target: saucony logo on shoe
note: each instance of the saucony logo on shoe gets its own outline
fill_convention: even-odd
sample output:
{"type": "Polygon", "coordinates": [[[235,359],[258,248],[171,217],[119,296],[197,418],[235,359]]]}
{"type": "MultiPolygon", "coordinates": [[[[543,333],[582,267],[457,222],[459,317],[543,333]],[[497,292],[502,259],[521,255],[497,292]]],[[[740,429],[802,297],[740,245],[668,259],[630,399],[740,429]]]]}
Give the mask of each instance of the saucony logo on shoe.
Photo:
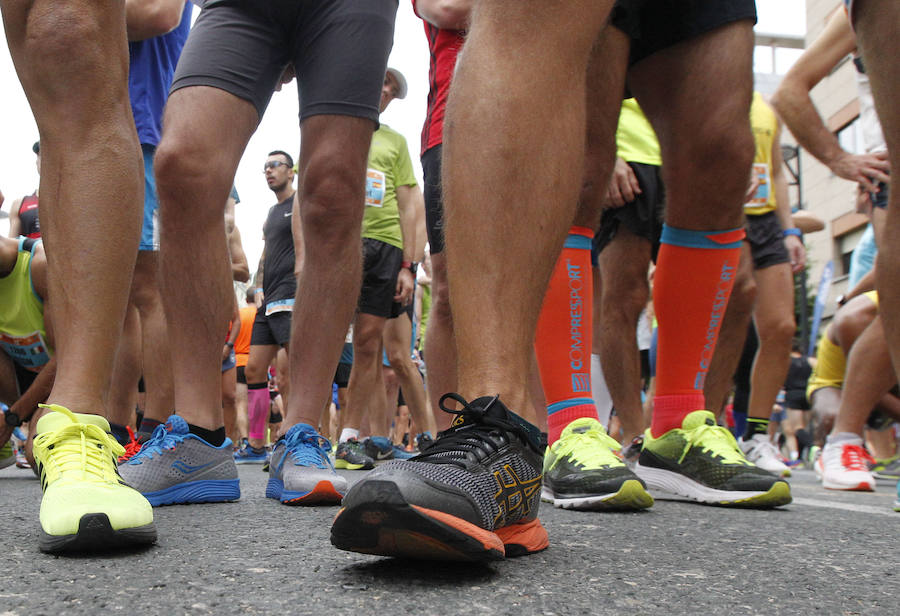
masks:
{"type": "Polygon", "coordinates": [[[195,466],[191,466],[180,460],[176,460],[176,461],[172,463],[171,467],[180,472],[186,474],[190,474],[211,466],[213,462],[201,465],[195,466]]]}

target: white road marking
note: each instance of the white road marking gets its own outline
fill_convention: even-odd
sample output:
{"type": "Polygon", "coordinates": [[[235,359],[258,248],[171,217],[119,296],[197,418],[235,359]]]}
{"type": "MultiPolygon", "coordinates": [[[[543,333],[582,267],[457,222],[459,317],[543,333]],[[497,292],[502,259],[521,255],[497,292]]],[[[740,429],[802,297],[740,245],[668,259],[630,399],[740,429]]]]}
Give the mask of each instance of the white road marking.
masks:
{"type": "Polygon", "coordinates": [[[794,497],[792,503],[795,504],[815,507],[828,508],[872,514],[892,516],[900,520],[900,513],[893,511],[889,506],[881,507],[877,507],[865,505],[860,505],[838,502],[834,502],[809,498],[800,498],[794,497]]]}

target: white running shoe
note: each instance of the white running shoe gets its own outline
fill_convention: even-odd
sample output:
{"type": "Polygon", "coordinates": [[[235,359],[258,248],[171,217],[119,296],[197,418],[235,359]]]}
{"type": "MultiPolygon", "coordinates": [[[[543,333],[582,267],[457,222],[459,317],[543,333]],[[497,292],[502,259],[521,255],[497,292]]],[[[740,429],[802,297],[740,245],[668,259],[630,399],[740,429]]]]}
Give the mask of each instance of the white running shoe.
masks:
{"type": "Polygon", "coordinates": [[[753,463],[757,466],[778,476],[783,477],[789,477],[791,474],[789,467],[784,463],[779,451],[776,447],[765,434],[756,434],[750,439],[746,441],[742,439],[739,442],[741,449],[749,461],[753,463]]]}
{"type": "Polygon", "coordinates": [[[862,438],[857,438],[836,444],[826,443],[815,466],[816,473],[826,489],[855,491],[874,491],[875,483],[875,478],[869,470],[869,463],[873,460],[864,447],[862,438]]]}

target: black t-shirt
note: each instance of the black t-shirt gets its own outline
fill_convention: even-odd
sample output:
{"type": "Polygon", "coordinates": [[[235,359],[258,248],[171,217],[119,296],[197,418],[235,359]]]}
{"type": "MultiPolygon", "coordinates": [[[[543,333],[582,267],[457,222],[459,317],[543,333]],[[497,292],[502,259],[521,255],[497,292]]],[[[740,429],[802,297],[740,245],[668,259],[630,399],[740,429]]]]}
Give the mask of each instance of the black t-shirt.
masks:
{"type": "Polygon", "coordinates": [[[293,197],[293,193],[289,198],[271,207],[263,228],[265,243],[265,258],[263,268],[263,291],[266,304],[274,301],[293,298],[296,291],[296,283],[294,275],[295,254],[291,226],[293,197]]]}

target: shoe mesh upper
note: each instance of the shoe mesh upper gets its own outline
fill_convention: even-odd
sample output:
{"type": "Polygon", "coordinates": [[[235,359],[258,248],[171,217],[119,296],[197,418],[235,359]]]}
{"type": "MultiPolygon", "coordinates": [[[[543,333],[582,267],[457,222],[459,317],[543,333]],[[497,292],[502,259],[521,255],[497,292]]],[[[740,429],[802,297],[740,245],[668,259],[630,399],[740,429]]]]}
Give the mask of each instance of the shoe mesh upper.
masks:
{"type": "MultiPolygon", "coordinates": [[[[642,466],[662,468],[681,474],[712,488],[727,490],[768,490],[778,478],[747,461],[730,432],[715,424],[713,415],[707,411],[698,411],[690,415],[702,413],[703,417],[695,417],[690,429],[673,429],[655,439],[648,431],[645,435],[644,445],[639,462],[642,466]],[[701,422],[695,421],[706,418],[701,422]]],[[[689,426],[687,418],[684,425],[689,426]]]]}
{"type": "Polygon", "coordinates": [[[415,474],[433,484],[452,487],[457,491],[465,493],[476,506],[485,528],[493,528],[536,516],[542,472],[539,466],[526,460],[517,448],[511,448],[488,463],[471,470],[452,464],[430,463],[414,459],[403,461],[396,460],[386,463],[371,474],[372,479],[399,471],[415,474]]]}
{"type": "Polygon", "coordinates": [[[181,425],[184,420],[179,417],[176,423],[171,416],[167,423],[156,427],[151,437],[137,454],[119,466],[119,472],[132,487],[145,494],[155,492],[183,483],[197,481],[235,480],[238,476],[229,440],[221,447],[214,447],[198,437],[186,432],[187,424],[181,425]]]}

